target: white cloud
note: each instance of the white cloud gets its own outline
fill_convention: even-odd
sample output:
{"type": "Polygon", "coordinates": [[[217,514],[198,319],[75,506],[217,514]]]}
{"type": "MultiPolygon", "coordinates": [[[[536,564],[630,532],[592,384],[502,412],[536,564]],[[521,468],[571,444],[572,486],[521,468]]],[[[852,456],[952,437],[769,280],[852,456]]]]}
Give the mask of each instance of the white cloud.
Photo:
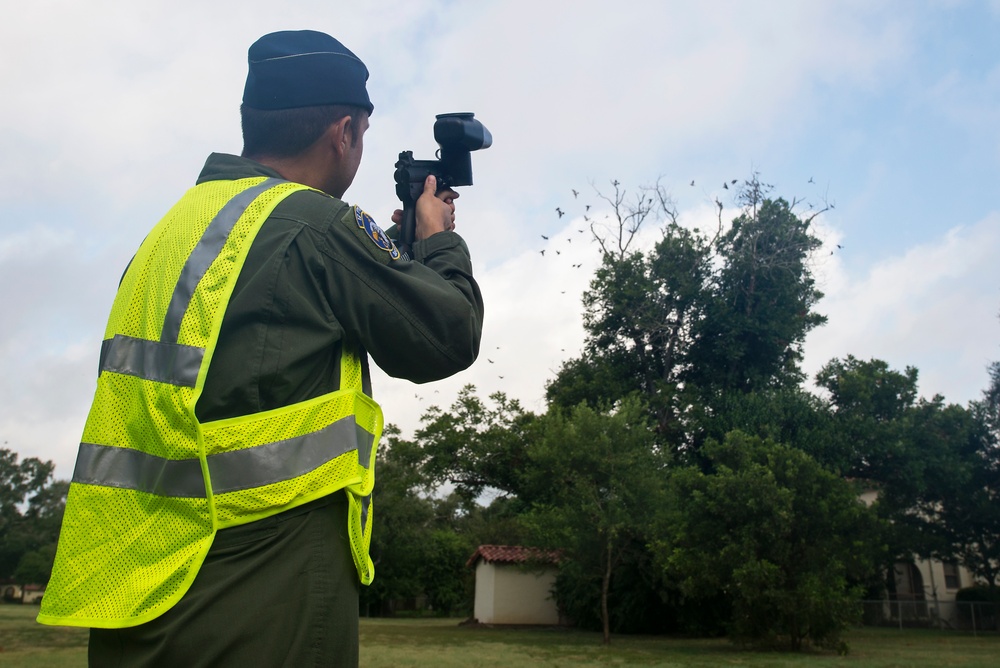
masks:
{"type": "MultiPolygon", "coordinates": [[[[958,404],[975,398],[985,381],[985,363],[1000,358],[997,313],[1000,308],[1000,270],[994,260],[1000,252],[1000,213],[969,226],[953,228],[934,243],[911,248],[901,255],[878,262],[863,278],[849,277],[837,251],[833,256],[818,253],[816,268],[821,288],[827,293],[817,309],[829,316],[829,323],[808,336],[805,366],[811,375],[833,357],[880,358],[899,369],[912,364],[921,371],[921,390],[927,396],[939,392],[958,404]]],[[[486,322],[481,357],[472,368],[447,380],[420,386],[390,378],[375,368],[375,390],[389,421],[410,433],[429,404],[448,407],[464,384],[475,384],[481,397],[501,390],[533,412],[545,411],[544,384],[555,376],[562,362],[579,354],[583,340],[581,296],[597,267],[598,253],[582,218],[577,216],[544,241],[539,234],[535,247],[494,266],[476,266],[486,304],[486,322]]],[[[99,336],[72,344],[63,355],[43,357],[27,386],[7,386],[1,398],[12,410],[0,423],[5,439],[22,443],[24,455],[57,459],[60,474],[68,476],[93,386],[94,358],[99,336]]],[[[707,230],[716,224],[714,207],[707,205],[681,212],[682,223],[707,230]]],[[[816,231],[830,250],[843,238],[835,223],[820,218],[816,231]]],[[[651,225],[638,244],[646,248],[659,232],[651,225]]]]}
{"type": "Polygon", "coordinates": [[[913,365],[920,371],[920,388],[923,395],[943,394],[948,401],[963,404],[975,398],[986,383],[986,364],[1000,358],[1000,320],[1000,266],[996,259],[1000,253],[1000,214],[994,214],[972,225],[954,227],[933,242],[909,248],[905,253],[879,261],[862,277],[845,276],[842,264],[831,264],[824,279],[826,296],[817,309],[828,316],[829,323],[809,334],[806,347],[807,367],[812,375],[833,357],[842,358],[849,354],[862,359],[881,358],[898,370],[913,365]]]}
{"type": "MultiPolygon", "coordinates": [[[[6,408],[0,418],[0,432],[4,441],[22,457],[35,457],[56,463],[56,477],[66,479],[72,475],[77,449],[96,386],[97,368],[97,353],[100,348],[100,336],[73,345],[58,354],[36,356],[29,368],[21,368],[18,376],[19,382],[0,385],[0,400],[6,408]]],[[[12,370],[8,364],[6,371],[12,370]]]]}
{"type": "MultiPolygon", "coordinates": [[[[829,360],[851,354],[862,359],[879,358],[900,370],[909,365],[919,368],[921,392],[928,397],[940,392],[951,402],[963,404],[977,397],[986,380],[985,365],[1000,356],[1000,266],[994,260],[1000,253],[1000,213],[969,226],[953,228],[933,243],[911,248],[899,256],[880,261],[859,279],[848,275],[837,246],[844,238],[835,222],[817,217],[814,230],[825,244],[814,260],[819,287],[827,294],[816,309],[828,316],[828,323],[807,336],[805,370],[812,376],[829,360]]],[[[553,379],[563,361],[579,355],[584,338],[580,297],[597,268],[598,254],[592,243],[577,244],[582,219],[576,219],[533,249],[478,273],[483,289],[487,315],[481,358],[471,369],[451,379],[421,387],[377,374],[377,388],[388,420],[410,431],[418,426],[421,413],[432,403],[446,409],[464,384],[475,384],[482,398],[497,390],[520,400],[527,410],[544,412],[544,384],[553,379]]],[[[709,231],[716,223],[714,207],[704,206],[681,212],[681,223],[709,231]]],[[[650,226],[638,246],[646,249],[659,232],[650,226]]],[[[726,209],[724,221],[736,213],[726,209]]]]}
{"type": "Polygon", "coordinates": [[[467,384],[475,385],[481,397],[500,391],[521,401],[526,410],[544,412],[544,383],[555,375],[563,361],[579,354],[583,341],[581,297],[597,268],[598,256],[588,231],[582,219],[573,219],[546,240],[538,236],[535,247],[492,267],[477,272],[485,303],[485,325],[480,357],[470,369],[451,378],[424,386],[417,386],[376,373],[376,389],[387,419],[409,431],[417,426],[422,411],[432,403],[444,408],[450,405],[460,388],[467,384]]]}
{"type": "MultiPolygon", "coordinates": [[[[333,6],[324,0],[304,0],[275,7],[260,0],[145,2],[41,0],[22,4],[0,27],[0,91],[0,278],[5,326],[1,333],[0,440],[16,439],[20,450],[71,462],[90,398],[97,347],[117,280],[137,242],[189,184],[209,151],[239,151],[238,114],[249,43],[270,30],[312,28],[331,32],[359,54],[369,66],[375,107],[364,163],[349,197],[384,221],[396,206],[390,174],[400,149],[431,158],[433,115],[449,111],[474,110],[495,135],[494,147],[473,156],[477,184],[459,200],[459,229],[468,239],[488,303],[483,359],[459,376],[424,388],[386,379],[377,382],[389,421],[415,424],[422,402],[449,403],[462,383],[475,382],[483,393],[503,389],[541,411],[543,384],[582,343],[579,296],[593,269],[570,270],[582,249],[564,239],[579,228],[555,217],[554,208],[562,205],[574,219],[586,202],[601,205],[589,184],[605,189],[613,177],[633,187],[663,174],[692,224],[712,226],[715,189],[704,186],[763,162],[766,181],[771,164],[802,174],[813,169],[813,148],[850,135],[851,168],[865,172],[873,164],[871,191],[842,185],[829,243],[852,241],[844,230],[878,226],[890,236],[908,221],[870,220],[869,204],[890,196],[880,188],[886,174],[905,175],[910,166],[890,155],[862,156],[873,132],[852,105],[908,72],[937,8],[901,12],[897,3],[777,0],[766,3],[624,0],[614,5],[587,0],[424,3],[376,1],[333,6]],[[544,260],[540,254],[542,233],[551,237],[544,260]],[[570,200],[570,187],[582,191],[580,202],[570,200]]],[[[961,401],[981,385],[982,364],[997,357],[997,329],[996,218],[974,215],[980,221],[908,252],[902,231],[888,245],[864,249],[866,265],[850,264],[837,255],[820,259],[830,324],[810,336],[807,361],[815,367],[847,352],[920,367],[923,386],[961,401]]],[[[925,96],[897,101],[914,114],[932,110],[976,130],[977,140],[996,148],[989,163],[975,146],[945,146],[938,170],[957,164],[994,176],[1000,152],[995,110],[997,63],[984,76],[941,77],[925,96]]]]}

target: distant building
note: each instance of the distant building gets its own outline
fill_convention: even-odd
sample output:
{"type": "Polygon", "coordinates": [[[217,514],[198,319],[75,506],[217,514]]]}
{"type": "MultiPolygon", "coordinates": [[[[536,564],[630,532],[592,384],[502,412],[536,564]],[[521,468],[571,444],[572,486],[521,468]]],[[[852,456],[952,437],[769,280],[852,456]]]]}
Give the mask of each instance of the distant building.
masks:
{"type": "Polygon", "coordinates": [[[10,582],[0,583],[0,593],[2,593],[2,600],[7,603],[40,604],[45,589],[45,585],[27,584],[23,585],[10,582]]]}
{"type": "Polygon", "coordinates": [[[474,618],[481,624],[556,625],[560,623],[560,616],[553,594],[558,567],[558,553],[519,546],[481,545],[468,561],[467,566],[475,569],[475,587],[474,618]]]}
{"type": "MultiPolygon", "coordinates": [[[[959,590],[976,584],[974,576],[967,568],[954,561],[944,561],[922,558],[915,555],[909,561],[899,561],[894,564],[892,588],[887,593],[887,600],[882,606],[881,615],[888,620],[919,625],[928,624],[936,626],[957,627],[962,625],[959,608],[956,604],[956,597],[959,590]]],[[[877,490],[867,489],[860,494],[860,499],[870,507],[878,496],[877,490]]]]}

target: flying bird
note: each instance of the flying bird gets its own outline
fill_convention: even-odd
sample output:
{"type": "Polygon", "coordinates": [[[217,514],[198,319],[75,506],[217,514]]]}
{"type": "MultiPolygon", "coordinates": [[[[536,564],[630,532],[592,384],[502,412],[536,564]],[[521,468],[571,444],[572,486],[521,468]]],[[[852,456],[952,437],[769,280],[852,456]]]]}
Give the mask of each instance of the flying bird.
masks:
{"type": "Polygon", "coordinates": [[[695,186],[695,182],[693,179],[690,183],[690,186],[695,186]]]}
{"type": "Polygon", "coordinates": [[[723,188],[725,189],[729,189],[729,187],[727,183],[725,181],[723,184],[723,188]]]}
{"type": "Polygon", "coordinates": [[[811,183],[810,184],[814,183],[814,181],[813,177],[810,177],[807,183],[811,183]]]}
{"type": "Polygon", "coordinates": [[[540,235],[543,239],[548,240],[549,238],[548,236],[544,235],[540,235]]]}
{"type": "Polygon", "coordinates": [[[543,248],[540,252],[543,257],[545,253],[545,251],[543,248]]]}
{"type": "Polygon", "coordinates": [[[574,196],[574,198],[578,198],[577,197],[579,193],[574,189],[572,189],[572,192],[574,196]]]}
{"type": "Polygon", "coordinates": [[[560,219],[564,214],[564,212],[560,209],[562,208],[557,207],[556,210],[557,213],[560,219]]]}

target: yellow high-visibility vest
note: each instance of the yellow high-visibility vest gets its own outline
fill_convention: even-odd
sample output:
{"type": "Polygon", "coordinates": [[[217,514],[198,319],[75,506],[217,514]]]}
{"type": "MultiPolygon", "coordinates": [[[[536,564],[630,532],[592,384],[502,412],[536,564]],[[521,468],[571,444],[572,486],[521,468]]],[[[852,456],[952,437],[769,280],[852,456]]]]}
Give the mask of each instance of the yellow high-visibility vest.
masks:
{"type": "Polygon", "coordinates": [[[362,392],[361,352],[344,345],[338,391],[271,411],[204,423],[194,415],[229,300],[250,247],[263,222],[284,197],[307,186],[264,177],[208,182],[193,187],[149,234],[125,274],[114,303],[105,334],[95,398],[87,420],[69,493],[52,577],[45,592],[38,621],[44,624],[114,628],[138,625],[160,616],[183,596],[199,571],[217,530],[264,518],[343,489],[349,497],[349,537],[361,583],[369,585],[375,572],[369,554],[372,518],[370,497],[374,483],[375,450],[383,427],[381,408],[362,392]]]}

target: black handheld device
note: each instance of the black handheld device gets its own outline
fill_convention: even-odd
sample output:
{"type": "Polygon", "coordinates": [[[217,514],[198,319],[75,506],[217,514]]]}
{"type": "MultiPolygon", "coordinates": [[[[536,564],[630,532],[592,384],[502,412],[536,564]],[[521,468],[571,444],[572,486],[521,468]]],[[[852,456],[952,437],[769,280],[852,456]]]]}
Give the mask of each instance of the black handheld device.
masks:
{"type": "Polygon", "coordinates": [[[472,151],[488,148],[492,143],[492,135],[471,112],[437,114],[433,129],[435,141],[440,145],[436,160],[414,160],[412,151],[401,151],[395,169],[396,193],[403,205],[403,220],[399,227],[397,245],[402,253],[410,256],[415,233],[415,202],[422,192],[426,178],[432,174],[436,177],[438,191],[473,184],[471,156],[472,151]]]}

